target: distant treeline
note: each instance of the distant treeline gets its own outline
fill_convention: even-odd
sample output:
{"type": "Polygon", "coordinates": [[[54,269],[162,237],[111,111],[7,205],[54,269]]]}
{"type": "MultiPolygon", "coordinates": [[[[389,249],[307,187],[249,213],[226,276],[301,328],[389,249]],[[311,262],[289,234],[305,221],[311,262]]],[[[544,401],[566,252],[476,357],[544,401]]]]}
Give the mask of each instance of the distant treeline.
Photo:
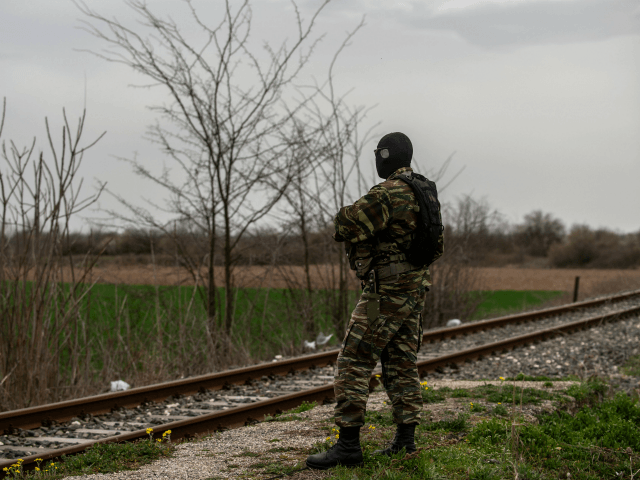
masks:
{"type": "MultiPolygon", "coordinates": [[[[446,249],[447,256],[455,256],[456,261],[472,266],[494,266],[517,265],[564,268],[635,268],[640,266],[640,232],[625,234],[601,228],[593,229],[586,225],[574,225],[569,229],[558,219],[547,213],[535,211],[525,216],[522,223],[514,225],[504,221],[499,213],[490,209],[486,203],[465,196],[455,204],[444,206],[446,249]]],[[[89,233],[70,233],[61,246],[63,255],[81,256],[89,253],[115,257],[126,263],[149,263],[154,261],[158,264],[172,265],[187,252],[196,258],[206,254],[210,239],[184,229],[175,229],[169,233],[151,230],[130,228],[121,232],[94,230],[89,233]]],[[[235,261],[235,265],[303,265],[307,253],[309,264],[333,263],[336,252],[343,247],[331,239],[332,229],[329,225],[323,231],[307,232],[308,249],[304,248],[304,240],[294,226],[288,230],[262,229],[245,236],[239,241],[235,261]]],[[[219,266],[222,261],[222,251],[213,262],[219,266]]]]}

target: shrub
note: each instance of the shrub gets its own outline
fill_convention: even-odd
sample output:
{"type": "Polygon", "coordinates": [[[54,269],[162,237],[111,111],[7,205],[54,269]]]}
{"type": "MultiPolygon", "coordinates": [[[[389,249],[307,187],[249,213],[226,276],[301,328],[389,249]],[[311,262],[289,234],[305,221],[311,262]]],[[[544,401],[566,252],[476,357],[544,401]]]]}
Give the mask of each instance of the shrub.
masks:
{"type": "Polygon", "coordinates": [[[564,243],[553,245],[549,251],[549,262],[556,267],[624,268],[631,268],[640,265],[640,236],[636,234],[619,234],[606,229],[591,230],[587,225],[574,225],[564,243]]]}

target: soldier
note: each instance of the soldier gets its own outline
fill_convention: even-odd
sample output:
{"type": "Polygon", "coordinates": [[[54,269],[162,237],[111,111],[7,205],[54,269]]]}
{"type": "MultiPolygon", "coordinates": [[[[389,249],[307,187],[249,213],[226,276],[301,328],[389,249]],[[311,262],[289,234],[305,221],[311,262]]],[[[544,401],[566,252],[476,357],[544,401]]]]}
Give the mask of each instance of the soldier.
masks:
{"type": "MultiPolygon", "coordinates": [[[[423,406],[416,360],[422,333],[421,313],[427,288],[431,284],[427,265],[417,266],[408,262],[406,255],[420,220],[416,197],[410,185],[397,176],[412,172],[410,165],[413,152],[412,144],[406,135],[396,132],[385,135],[378,143],[375,153],[377,174],[385,181],[375,186],[364,196],[350,206],[342,207],[334,219],[335,229],[334,240],[346,243],[351,267],[363,282],[363,293],[352,314],[337,362],[334,387],[337,404],[335,408],[335,423],[340,428],[338,442],[326,452],[308,456],[306,463],[312,469],[326,469],[339,465],[353,466],[361,464],[363,460],[359,437],[360,428],[364,425],[371,373],[378,361],[382,361],[382,381],[393,408],[393,418],[398,427],[395,437],[390,447],[373,453],[389,455],[400,452],[404,448],[408,454],[416,450],[414,435],[423,406]]],[[[443,250],[443,238],[440,232],[435,258],[441,257],[443,250]]]]}

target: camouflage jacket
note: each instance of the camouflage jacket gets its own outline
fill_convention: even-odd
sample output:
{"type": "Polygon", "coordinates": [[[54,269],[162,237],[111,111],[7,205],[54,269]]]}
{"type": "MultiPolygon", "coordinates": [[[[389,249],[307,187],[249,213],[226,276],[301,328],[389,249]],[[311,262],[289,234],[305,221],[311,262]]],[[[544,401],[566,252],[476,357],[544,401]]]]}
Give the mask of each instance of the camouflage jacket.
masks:
{"type": "MultiPolygon", "coordinates": [[[[376,266],[405,261],[404,252],[409,246],[419,221],[417,202],[413,191],[409,185],[395,176],[401,173],[413,170],[409,167],[404,167],[397,170],[385,181],[371,188],[369,192],[350,206],[342,207],[334,219],[335,230],[334,239],[347,242],[347,252],[351,247],[351,254],[363,259],[369,259],[364,268],[369,269],[376,266]]],[[[439,239],[440,248],[436,260],[443,254],[444,239],[442,234],[439,239]]],[[[429,271],[425,268],[427,277],[429,279],[429,271]]]]}

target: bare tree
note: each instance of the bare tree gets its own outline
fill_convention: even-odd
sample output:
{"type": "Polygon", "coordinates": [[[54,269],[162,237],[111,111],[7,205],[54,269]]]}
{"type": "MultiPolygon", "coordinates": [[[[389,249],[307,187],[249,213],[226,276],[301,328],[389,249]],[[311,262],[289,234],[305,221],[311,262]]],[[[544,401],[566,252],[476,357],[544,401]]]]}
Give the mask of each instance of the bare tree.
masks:
{"type": "MultiPolygon", "coordinates": [[[[276,49],[265,43],[266,61],[247,42],[251,31],[252,11],[248,0],[233,9],[229,0],[225,0],[223,17],[216,26],[207,25],[189,0],[184,2],[198,31],[188,32],[171,19],[158,16],[143,0],[126,0],[139,23],[134,29],[98,13],[83,3],[77,4],[88,19],[84,24],[89,32],[110,45],[111,49],[93,53],[109,61],[124,64],[145,76],[156,86],[162,87],[172,100],[169,104],[151,107],[170,125],[166,127],[157,124],[150,129],[150,136],[174,162],[180,174],[149,171],[140,161],[131,161],[136,173],[166,189],[172,199],[161,207],[208,239],[207,256],[196,258],[187,255],[184,243],[178,247],[182,260],[197,281],[207,286],[206,304],[211,328],[215,327],[220,306],[216,303],[215,254],[221,249],[225,285],[224,324],[227,335],[231,332],[234,308],[233,301],[235,250],[240,240],[250,227],[267,214],[280,199],[296,171],[294,167],[298,159],[284,154],[292,144],[287,136],[291,122],[307,99],[301,98],[285,107],[284,94],[308,61],[318,40],[311,35],[318,16],[330,0],[321,1],[308,22],[304,22],[294,2],[296,35],[289,47],[286,42],[276,49]],[[200,43],[190,40],[196,33],[202,37],[200,43]],[[201,269],[205,266],[206,276],[202,278],[201,269]]],[[[129,219],[171,232],[172,226],[161,224],[149,209],[133,205],[121,198],[132,214],[129,219]]]]}
{"type": "MultiPolygon", "coordinates": [[[[63,257],[64,246],[70,242],[69,224],[71,217],[94,203],[100,194],[102,187],[92,195],[81,198],[82,179],[77,178],[84,152],[100,139],[85,147],[81,143],[86,111],[79,120],[75,131],[70,126],[65,113],[60,145],[56,146],[47,120],[45,120],[51,159],[45,160],[44,152],[36,153],[36,139],[28,146],[20,148],[12,141],[2,143],[0,154],[0,343],[0,410],[17,408],[62,398],[60,384],[70,385],[70,394],[81,395],[90,375],[90,354],[82,303],[90,291],[88,275],[96,257],[89,254],[78,269],[70,257],[63,257]],[[64,354],[68,362],[60,364],[64,354]]],[[[4,125],[6,101],[4,102],[0,122],[0,138],[4,125]]]]}
{"type": "Polygon", "coordinates": [[[553,217],[550,213],[544,213],[539,210],[537,210],[525,215],[523,224],[518,226],[516,232],[516,241],[529,253],[534,256],[546,256],[551,246],[555,243],[560,243],[563,239],[565,235],[565,227],[561,220],[553,217]]]}
{"type": "MultiPolygon", "coordinates": [[[[362,133],[362,124],[372,107],[350,105],[345,98],[349,92],[339,95],[335,89],[334,66],[339,54],[363,25],[362,21],[355,29],[349,33],[331,63],[326,81],[321,85],[314,85],[312,89],[314,93],[310,101],[306,103],[302,112],[302,123],[313,126],[312,141],[307,146],[312,159],[296,193],[286,197],[293,210],[303,238],[306,278],[309,286],[309,243],[307,239],[313,227],[316,231],[327,231],[329,236],[333,228],[333,217],[340,208],[352,202],[366,191],[361,164],[365,144],[371,140],[371,132],[377,124],[362,133]]],[[[337,332],[343,332],[349,317],[349,278],[352,274],[342,244],[331,244],[331,256],[326,262],[338,267],[337,272],[324,270],[325,276],[322,280],[327,291],[331,292],[328,299],[334,326],[337,332]]],[[[316,270],[316,275],[321,275],[321,270],[316,270]]]]}

